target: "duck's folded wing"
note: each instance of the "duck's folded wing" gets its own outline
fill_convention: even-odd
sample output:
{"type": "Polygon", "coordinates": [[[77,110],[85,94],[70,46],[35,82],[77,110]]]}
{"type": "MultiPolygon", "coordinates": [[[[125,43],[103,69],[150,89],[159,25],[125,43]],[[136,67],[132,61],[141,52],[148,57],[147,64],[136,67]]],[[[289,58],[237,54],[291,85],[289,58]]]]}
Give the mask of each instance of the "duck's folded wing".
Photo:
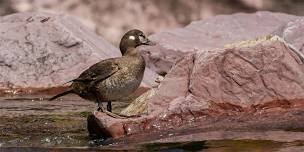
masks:
{"type": "Polygon", "coordinates": [[[112,60],[104,60],[100,62],[95,64],[88,69],[83,72],[77,79],[71,80],[74,82],[81,81],[86,82],[84,81],[93,82],[91,81],[97,82],[101,81],[105,79],[106,79],[115,73],[119,70],[119,66],[112,60]]]}

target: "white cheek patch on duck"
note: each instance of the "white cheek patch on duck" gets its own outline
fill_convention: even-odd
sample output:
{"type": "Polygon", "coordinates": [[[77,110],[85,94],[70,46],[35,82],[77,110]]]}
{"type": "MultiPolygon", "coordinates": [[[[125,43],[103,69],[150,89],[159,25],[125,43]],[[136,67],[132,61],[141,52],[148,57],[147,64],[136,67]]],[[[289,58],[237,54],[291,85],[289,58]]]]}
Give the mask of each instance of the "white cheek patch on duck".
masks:
{"type": "Polygon", "coordinates": [[[139,36],[139,38],[140,42],[144,42],[145,40],[143,36],[139,36]]]}
{"type": "Polygon", "coordinates": [[[129,39],[134,40],[135,40],[135,36],[129,36],[129,39]]]}

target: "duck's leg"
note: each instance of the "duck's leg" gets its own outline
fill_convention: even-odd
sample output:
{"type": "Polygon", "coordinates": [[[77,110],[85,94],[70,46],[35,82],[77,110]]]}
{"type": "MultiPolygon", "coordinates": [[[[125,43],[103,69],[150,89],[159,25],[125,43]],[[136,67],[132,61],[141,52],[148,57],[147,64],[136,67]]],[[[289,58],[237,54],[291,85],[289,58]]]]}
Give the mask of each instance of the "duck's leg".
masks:
{"type": "MultiPolygon", "coordinates": [[[[97,98],[98,107],[97,111],[103,112],[110,116],[114,118],[125,119],[129,117],[122,116],[118,114],[113,113],[109,111],[102,106],[102,100],[101,99],[97,97],[96,100],[97,98]]],[[[107,108],[109,108],[108,104],[109,105],[108,103],[107,108]]]]}
{"type": "Polygon", "coordinates": [[[112,106],[111,101],[108,101],[107,104],[107,110],[110,112],[112,112],[112,106]]]}
{"type": "Polygon", "coordinates": [[[97,111],[102,111],[103,107],[102,103],[97,100],[97,108],[98,106],[97,111]]]}
{"type": "Polygon", "coordinates": [[[128,117],[117,114],[107,111],[104,107],[100,107],[100,110],[98,111],[100,111],[107,114],[109,116],[113,117],[114,118],[123,119],[130,118],[128,117]]]}

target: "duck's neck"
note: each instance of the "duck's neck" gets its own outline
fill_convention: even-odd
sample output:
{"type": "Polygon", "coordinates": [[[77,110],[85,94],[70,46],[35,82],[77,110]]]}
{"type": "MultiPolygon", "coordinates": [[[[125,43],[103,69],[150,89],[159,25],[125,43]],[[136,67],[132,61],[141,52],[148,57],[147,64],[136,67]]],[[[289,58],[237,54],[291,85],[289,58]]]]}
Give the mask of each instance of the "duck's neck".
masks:
{"type": "Polygon", "coordinates": [[[141,56],[139,52],[136,48],[132,47],[126,49],[128,50],[122,55],[125,56],[129,56],[140,57],[141,56]]]}

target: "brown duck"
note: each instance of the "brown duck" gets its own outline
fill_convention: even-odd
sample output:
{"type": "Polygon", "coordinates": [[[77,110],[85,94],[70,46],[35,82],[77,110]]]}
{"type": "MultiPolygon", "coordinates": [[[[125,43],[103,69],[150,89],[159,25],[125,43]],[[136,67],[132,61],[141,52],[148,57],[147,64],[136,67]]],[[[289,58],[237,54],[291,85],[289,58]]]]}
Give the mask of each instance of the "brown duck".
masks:
{"type": "Polygon", "coordinates": [[[143,57],[142,57],[137,49],[138,46],[143,45],[152,45],[151,41],[148,40],[142,31],[135,29],[127,32],[122,38],[120,44],[120,50],[122,54],[122,57],[112,58],[100,61],[81,73],[79,77],[71,81],[72,83],[69,90],[59,94],[49,99],[52,100],[70,93],[74,93],[85,99],[97,102],[99,109],[104,112],[113,117],[117,117],[117,115],[112,113],[111,102],[127,97],[135,91],[139,86],[143,78],[145,67],[145,62],[143,57]],[[106,111],[102,106],[102,102],[108,102],[107,109],[106,111]]]}

